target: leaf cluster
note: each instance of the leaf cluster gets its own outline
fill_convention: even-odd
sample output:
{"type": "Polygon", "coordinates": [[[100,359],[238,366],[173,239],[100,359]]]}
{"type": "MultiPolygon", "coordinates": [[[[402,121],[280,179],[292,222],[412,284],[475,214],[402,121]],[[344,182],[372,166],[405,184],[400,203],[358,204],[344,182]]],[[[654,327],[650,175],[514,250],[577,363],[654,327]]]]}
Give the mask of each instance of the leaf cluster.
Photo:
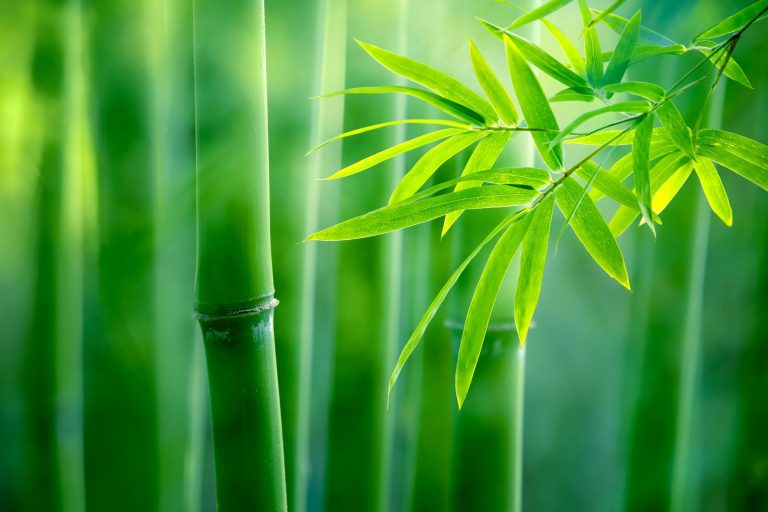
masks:
{"type": "Polygon", "coordinates": [[[723,77],[750,88],[751,83],[732,56],[741,37],[754,23],[768,16],[768,0],[760,0],[697,35],[689,45],[683,45],[643,25],[640,10],[628,19],[614,13],[625,1],[618,0],[601,13],[590,8],[585,0],[551,0],[502,27],[484,19],[479,22],[501,41],[513,90],[509,92],[474,43],[469,44],[469,60],[483,95],[456,79],[425,64],[367,43],[358,43],[376,62],[415,85],[362,87],[331,94],[406,94],[435,108],[443,115],[430,119],[400,119],[348,131],[322,144],[400,124],[434,125],[434,130],[375,153],[332,174],[328,179],[337,179],[363,172],[393,157],[431,145],[396,185],[387,205],[313,234],[308,240],[344,240],[374,236],[441,218],[444,236],[468,209],[502,208],[509,213],[466,257],[433,300],[406,343],[390,378],[389,391],[459,276],[488,245],[492,246],[467,312],[456,369],[456,390],[459,407],[467,395],[501,284],[516,254],[520,252],[520,270],[514,305],[514,318],[521,345],[525,343],[541,290],[555,208],[596,263],[623,287],[630,288],[626,265],[616,238],[635,222],[646,225],[654,234],[662,213],[690,177],[695,174],[714,213],[729,227],[732,223],[732,209],[717,167],[727,168],[768,191],[768,146],[740,135],[702,126],[708,100],[723,77]],[[626,79],[627,71],[640,62],[666,55],[681,55],[693,52],[701,55],[699,62],[668,90],[655,83],[626,79]],[[500,168],[495,165],[505,147],[523,137],[532,137],[543,167],[500,168]],[[576,2],[583,26],[581,49],[545,17],[576,2]],[[710,89],[694,126],[688,126],[673,99],[699,85],[710,89]],[[560,46],[565,62],[513,31],[529,23],[542,23],[560,46]],[[424,188],[446,161],[468,149],[472,152],[460,176],[424,188]],[[598,105],[561,128],[551,105],[560,102],[580,102],[598,105]],[[620,36],[612,51],[604,51],[596,28],[602,23],[620,36]],[[587,156],[566,166],[564,145],[592,146],[587,156]],[[549,97],[540,84],[534,68],[564,86],[549,97]],[[621,117],[586,133],[578,131],[586,122],[610,114],[621,117]],[[613,217],[606,221],[597,202],[609,200],[619,205],[613,217]],[[597,158],[622,147],[624,154],[608,167],[597,158]]]}

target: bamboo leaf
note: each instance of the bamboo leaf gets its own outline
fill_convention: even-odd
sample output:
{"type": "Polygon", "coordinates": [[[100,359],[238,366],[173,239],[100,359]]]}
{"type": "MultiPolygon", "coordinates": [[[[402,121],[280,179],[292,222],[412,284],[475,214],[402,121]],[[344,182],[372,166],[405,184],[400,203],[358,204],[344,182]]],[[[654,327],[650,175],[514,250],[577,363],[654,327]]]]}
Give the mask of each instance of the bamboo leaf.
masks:
{"type": "Polygon", "coordinates": [[[661,123],[666,130],[673,143],[692,159],[696,159],[691,134],[689,129],[678,109],[670,100],[660,103],[655,112],[661,123]]]}
{"type": "Polygon", "coordinates": [[[768,170],[768,146],[744,136],[735,133],[714,129],[703,129],[698,132],[697,139],[697,143],[701,146],[720,147],[753,164],[768,170]]]}
{"type": "Polygon", "coordinates": [[[475,248],[462,262],[456,269],[434,298],[407,341],[399,356],[396,364],[389,379],[387,400],[388,404],[391,392],[404,366],[420,342],[426,330],[449,293],[464,271],[483,248],[501,232],[508,227],[515,217],[509,216],[496,226],[475,248]]]}
{"type": "Polygon", "coordinates": [[[511,185],[538,190],[551,183],[549,172],[543,169],[528,167],[520,168],[496,168],[478,171],[443,182],[428,188],[406,199],[406,201],[413,201],[423,199],[442,191],[453,187],[458,184],[469,183],[479,186],[484,183],[503,185],[511,185]]]}
{"type": "Polygon", "coordinates": [[[567,67],[538,46],[522,37],[510,32],[505,31],[501,28],[481,19],[481,22],[489,32],[499,38],[509,37],[519,49],[522,55],[533,65],[554,79],[568,86],[579,87],[584,87],[588,84],[583,78],[567,67]]]}
{"type": "Polygon", "coordinates": [[[576,175],[583,179],[588,180],[594,176],[593,182],[593,187],[603,194],[630,208],[638,209],[638,200],[634,193],[626,187],[623,183],[601,168],[599,170],[597,165],[593,161],[589,161],[576,170],[576,175]]]}
{"type": "Polygon", "coordinates": [[[527,335],[539,298],[542,284],[550,233],[550,229],[554,205],[554,198],[551,194],[534,209],[530,226],[522,244],[520,270],[515,299],[514,318],[521,346],[525,345],[527,335]]]}
{"type": "Polygon", "coordinates": [[[309,155],[331,143],[341,139],[377,130],[382,128],[404,124],[416,124],[439,125],[468,130],[472,128],[470,125],[453,121],[437,119],[406,119],[381,123],[365,127],[360,128],[346,132],[331,138],[323,142],[306,153],[305,156],[309,155]]]}
{"type": "Polygon", "coordinates": [[[570,123],[557,134],[550,144],[560,143],[564,138],[585,122],[595,117],[608,113],[613,113],[617,112],[624,113],[644,113],[649,111],[651,107],[649,103],[645,101],[633,101],[629,102],[623,102],[605,106],[585,113],[579,116],[570,123]]]}
{"type": "Polygon", "coordinates": [[[655,229],[652,214],[650,176],[650,147],[654,121],[653,116],[647,116],[638,126],[635,131],[635,135],[632,152],[634,156],[634,175],[636,191],[638,202],[642,216],[655,236],[655,229]]]}
{"type": "Polygon", "coordinates": [[[652,101],[657,102],[661,101],[666,94],[665,88],[655,84],[646,82],[625,82],[623,83],[616,83],[603,86],[604,91],[614,93],[627,93],[646,98],[652,101]]]}
{"type": "Polygon", "coordinates": [[[519,119],[519,116],[516,108],[505,88],[472,41],[470,39],[470,54],[473,67],[477,79],[489,100],[501,119],[509,125],[516,125],[519,119]]]}
{"type": "Polygon", "coordinates": [[[594,18],[590,23],[590,26],[594,26],[605,18],[613,12],[627,0],[616,0],[616,1],[596,16],[594,18]]]}
{"type": "MultiPolygon", "coordinates": [[[[739,64],[731,55],[725,62],[724,69],[721,70],[723,74],[730,79],[750,89],[754,89],[749,79],[739,64]]],[[[715,50],[710,50],[700,49],[699,52],[704,55],[708,56],[710,61],[719,71],[722,67],[722,63],[728,52],[721,52],[717,55],[715,55],[715,50]]],[[[710,46],[715,47],[714,43],[702,42],[699,44],[705,46],[710,46]]]]}
{"type": "Polygon", "coordinates": [[[655,174],[652,182],[653,198],[652,205],[654,210],[657,214],[662,212],[671,202],[685,183],[693,170],[693,163],[685,157],[679,158],[667,167],[663,167],[663,171],[670,170],[674,171],[670,174],[667,172],[655,174]]]}
{"type": "Polygon", "coordinates": [[[768,0],[760,0],[755,2],[708,29],[703,31],[694,37],[693,41],[695,42],[706,39],[713,39],[736,32],[746,26],[750,21],[759,16],[758,20],[768,17],[768,12],[764,12],[768,7],[768,0]]]}
{"type": "Polygon", "coordinates": [[[338,179],[359,173],[394,157],[433,142],[460,134],[465,133],[465,130],[453,128],[448,128],[419,136],[374,154],[344,168],[325,179],[328,180],[338,179]]]}
{"type": "Polygon", "coordinates": [[[700,155],[706,157],[729,169],[768,191],[768,169],[755,164],[748,160],[720,146],[700,146],[696,152],[700,155]]]}
{"type": "Polygon", "coordinates": [[[703,191],[712,210],[728,227],[732,226],[732,209],[726,192],[719,175],[712,161],[706,158],[699,158],[694,165],[695,170],[699,178],[703,191]]]}
{"type": "Polygon", "coordinates": [[[324,241],[357,239],[375,236],[429,221],[458,210],[508,207],[527,205],[539,195],[536,190],[502,185],[491,185],[441,195],[417,201],[409,201],[393,204],[345,221],[314,234],[307,239],[324,241]]]}
{"type": "Polygon", "coordinates": [[[405,94],[411,96],[439,109],[452,116],[458,119],[463,120],[475,125],[484,125],[484,120],[482,115],[465,106],[442,97],[432,92],[418,88],[403,86],[377,86],[375,87],[363,87],[353,88],[319,96],[319,98],[326,98],[341,95],[376,94],[405,94]]]}
{"type": "Polygon", "coordinates": [[[540,20],[555,38],[560,46],[574,72],[581,77],[586,77],[586,65],[584,59],[576,47],[556,26],[545,19],[540,20]]]}
{"type": "Polygon", "coordinates": [[[639,36],[640,25],[642,17],[639,10],[631,19],[623,31],[615,48],[609,62],[602,81],[602,86],[621,82],[628,67],[639,36]]]}
{"type": "Polygon", "coordinates": [[[473,91],[454,78],[415,60],[402,56],[370,44],[358,41],[359,45],[373,58],[389,70],[429,89],[443,97],[460,104],[481,114],[486,121],[495,121],[496,115],[490,104],[473,91]]]}
{"type": "MultiPolygon", "coordinates": [[[[540,84],[520,52],[511,39],[505,36],[504,39],[508,63],[513,84],[524,117],[529,127],[547,130],[559,131],[558,124],[540,84]]],[[[531,132],[531,136],[545,163],[552,169],[562,169],[562,145],[549,145],[557,135],[545,132],[531,132]]]]}
{"type": "MultiPolygon", "coordinates": [[[[678,46],[679,44],[665,36],[646,27],[640,26],[639,41],[651,45],[663,47],[674,46],[678,46]]],[[[603,17],[602,22],[617,34],[621,34],[625,29],[629,21],[627,18],[612,13],[603,17]]],[[[601,12],[592,8],[593,13],[600,17],[601,12]]]]}
{"type": "Polygon", "coordinates": [[[456,395],[460,409],[466,398],[480,354],[494,305],[503,281],[513,258],[525,235],[531,222],[532,214],[526,214],[508,227],[494,247],[484,268],[474,293],[468,310],[458,354],[455,378],[456,395]]]}
{"type": "Polygon", "coordinates": [[[551,0],[521,16],[515,20],[505,29],[509,30],[518,28],[532,22],[543,18],[555,12],[571,2],[573,0],[551,0]]]}
{"type": "MultiPolygon", "coordinates": [[[[494,164],[510,139],[511,132],[497,132],[489,136],[480,142],[474,150],[463,171],[461,176],[467,176],[478,171],[491,168],[494,164]]],[[[446,216],[443,225],[441,236],[444,236],[463,212],[457,211],[446,216]]],[[[455,191],[459,191],[477,186],[479,182],[470,182],[457,183],[455,191]]]]}
{"type": "Polygon", "coordinates": [[[459,134],[444,141],[427,151],[405,175],[398,183],[389,200],[389,204],[395,203],[413,195],[425,184],[443,163],[482,138],[488,135],[488,132],[479,132],[475,131],[459,134]]]}
{"type": "Polygon", "coordinates": [[[587,73],[587,78],[590,85],[595,88],[599,88],[603,77],[603,58],[596,29],[591,24],[592,20],[590,10],[586,0],[579,0],[579,5],[582,17],[582,21],[584,28],[585,50],[587,73]]]}
{"type": "MultiPolygon", "coordinates": [[[[570,224],[572,229],[594,260],[612,277],[628,289],[630,289],[629,281],[623,256],[615,239],[597,208],[589,197],[585,196],[574,213],[570,224]]],[[[557,205],[566,219],[570,216],[578,200],[582,196],[583,188],[574,178],[568,177],[555,191],[557,205]]]]}
{"type": "Polygon", "coordinates": [[[560,91],[548,99],[551,102],[564,102],[568,101],[591,102],[596,98],[594,91],[590,88],[586,87],[570,87],[560,91]]]}

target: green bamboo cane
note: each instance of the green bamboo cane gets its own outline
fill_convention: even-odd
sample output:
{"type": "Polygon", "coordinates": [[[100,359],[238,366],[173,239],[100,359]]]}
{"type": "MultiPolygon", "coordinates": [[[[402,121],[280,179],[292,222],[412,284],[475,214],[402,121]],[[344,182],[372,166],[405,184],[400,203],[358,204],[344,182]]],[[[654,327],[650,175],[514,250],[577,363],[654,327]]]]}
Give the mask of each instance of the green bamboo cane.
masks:
{"type": "Polygon", "coordinates": [[[23,499],[25,508],[44,510],[58,510],[62,508],[58,439],[55,426],[57,422],[57,346],[59,331],[59,297],[60,271],[56,257],[61,241],[61,227],[59,221],[61,215],[65,157],[65,124],[63,99],[66,86],[66,74],[64,54],[65,32],[65,10],[52,2],[40,2],[37,7],[36,39],[32,56],[32,84],[39,114],[43,121],[42,148],[37,189],[37,233],[35,278],[31,324],[22,356],[22,387],[25,396],[24,411],[27,452],[23,464],[23,499]]]}
{"type": "MultiPolygon", "coordinates": [[[[298,384],[296,427],[296,444],[292,470],[288,478],[291,508],[300,511],[307,510],[310,457],[310,425],[313,421],[310,396],[320,397],[312,392],[314,379],[313,362],[316,354],[324,362],[333,349],[333,312],[336,272],[336,247],[331,245],[305,244],[302,265],[302,278],[298,384]]],[[[344,89],[346,61],[346,22],[347,0],[323,0],[318,3],[316,13],[317,39],[316,67],[314,81],[315,93],[322,94],[344,89]]],[[[311,156],[306,198],[305,233],[312,233],[318,230],[323,219],[335,216],[337,197],[326,197],[324,203],[320,203],[319,180],[327,170],[339,168],[341,160],[341,145],[336,145],[324,151],[315,153],[311,156]]],[[[319,101],[313,105],[311,143],[312,148],[343,130],[344,101],[343,96],[319,101]]],[[[312,461],[317,465],[323,461],[312,461]]]]}
{"type": "Polygon", "coordinates": [[[273,328],[274,293],[272,276],[269,222],[268,131],[267,122],[264,5],[262,0],[195,0],[194,5],[195,85],[197,132],[197,192],[198,236],[196,306],[205,344],[210,393],[216,473],[217,502],[220,510],[286,510],[285,475],[273,328]]]}
{"type": "Polygon", "coordinates": [[[154,143],[150,109],[152,101],[147,23],[150,9],[125,0],[94,0],[88,2],[90,90],[98,181],[98,248],[95,280],[98,295],[89,314],[84,350],[84,440],[87,508],[95,510],[157,510],[159,495],[157,392],[155,372],[156,322],[155,312],[154,143]]]}

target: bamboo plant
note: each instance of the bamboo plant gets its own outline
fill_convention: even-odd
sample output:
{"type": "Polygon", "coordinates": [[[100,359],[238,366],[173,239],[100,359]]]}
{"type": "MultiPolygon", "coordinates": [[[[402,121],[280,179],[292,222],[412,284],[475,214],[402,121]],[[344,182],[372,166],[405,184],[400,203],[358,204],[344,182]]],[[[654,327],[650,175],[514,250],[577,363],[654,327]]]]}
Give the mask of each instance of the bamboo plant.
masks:
{"type": "Polygon", "coordinates": [[[675,104],[675,98],[697,87],[707,89],[707,99],[725,78],[746,86],[750,83],[733,56],[739,43],[753,25],[767,16],[768,0],[759,1],[698,34],[687,47],[643,26],[640,11],[628,19],[614,13],[623,2],[616,2],[603,12],[590,9],[585,0],[577,1],[583,24],[584,55],[545,17],[573,2],[566,0],[552,0],[502,26],[482,20],[483,25],[503,42],[517,105],[485,66],[475,70],[486,98],[446,74],[424,64],[367,43],[359,43],[372,58],[391,71],[423,87],[379,86],[346,90],[346,94],[400,93],[416,97],[450,116],[430,119],[398,119],[346,132],[335,140],[400,124],[430,124],[436,129],[350,164],[328,178],[338,179],[358,174],[403,153],[440,142],[423,154],[395,187],[387,205],[310,235],[309,240],[348,240],[376,236],[444,217],[447,231],[463,211],[502,207],[507,214],[465,258],[437,295],[406,344],[393,370],[390,389],[454,284],[483,248],[494,243],[467,311],[458,352],[455,386],[459,408],[466,401],[499,290],[516,253],[522,252],[514,304],[498,303],[512,311],[521,346],[525,343],[540,291],[555,206],[563,214],[563,230],[570,228],[596,263],[623,287],[630,289],[627,268],[616,238],[637,221],[654,235],[662,214],[692,173],[697,176],[710,208],[728,226],[734,217],[716,163],[768,190],[768,146],[734,133],[708,127],[700,114],[693,126],[687,126],[675,104]],[[477,160],[489,152],[490,141],[513,135],[531,137],[544,165],[540,167],[495,168],[492,161],[469,167],[462,176],[423,188],[441,164],[474,143],[477,160]],[[690,54],[699,55],[696,64],[671,87],[625,78],[626,71],[635,64],[664,55],[690,54]],[[567,59],[567,65],[517,33],[515,29],[540,20],[553,33],[567,59]],[[599,104],[565,125],[554,113],[552,103],[577,102],[599,104]],[[621,34],[613,51],[603,52],[596,28],[601,23],[621,34]],[[565,88],[547,97],[532,70],[533,65],[565,88]],[[588,154],[572,163],[564,158],[564,148],[570,145],[589,146],[588,154]],[[605,221],[597,201],[619,204],[610,221],[605,221]],[[611,114],[614,120],[585,131],[587,122],[611,114]]]}
{"type": "Polygon", "coordinates": [[[264,5],[262,0],[194,0],[195,88],[197,129],[197,241],[196,310],[203,335],[208,369],[215,461],[218,510],[286,510],[286,490],[273,328],[273,311],[278,302],[274,297],[269,229],[269,196],[264,5]]]}

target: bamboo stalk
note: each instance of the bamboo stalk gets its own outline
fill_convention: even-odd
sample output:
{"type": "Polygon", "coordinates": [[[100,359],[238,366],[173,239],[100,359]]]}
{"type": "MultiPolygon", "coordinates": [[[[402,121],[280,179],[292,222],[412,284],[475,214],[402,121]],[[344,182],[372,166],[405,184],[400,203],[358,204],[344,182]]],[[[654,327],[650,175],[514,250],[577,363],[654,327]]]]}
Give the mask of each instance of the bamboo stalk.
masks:
{"type": "MultiPolygon", "coordinates": [[[[288,479],[291,508],[300,511],[307,510],[310,474],[310,424],[319,426],[322,431],[325,424],[324,418],[313,418],[310,396],[316,399],[323,394],[313,392],[317,364],[312,364],[316,357],[324,362],[333,349],[333,296],[336,286],[336,247],[332,245],[304,244],[302,278],[298,382],[297,387],[296,444],[292,470],[288,479]]],[[[316,68],[314,72],[314,91],[317,95],[344,89],[346,56],[346,22],[347,0],[323,0],[318,3],[316,13],[317,39],[316,68]]],[[[327,170],[340,168],[342,146],[338,144],[322,152],[316,152],[311,156],[307,186],[305,221],[305,233],[313,233],[319,229],[322,219],[335,217],[337,197],[329,197],[320,205],[319,180],[327,170]]],[[[337,97],[316,102],[313,106],[310,148],[343,131],[344,97],[337,97]]],[[[323,464],[323,460],[312,460],[313,473],[317,473],[323,464]]],[[[319,474],[312,477],[319,480],[319,474]]],[[[320,400],[327,405],[328,400],[320,400]]]]}
{"type": "Polygon", "coordinates": [[[95,280],[98,295],[92,303],[84,346],[84,440],[87,508],[95,510],[157,510],[159,497],[157,403],[155,370],[156,324],[154,296],[155,235],[154,222],[154,147],[150,109],[152,98],[147,27],[148,8],[128,1],[95,0],[89,3],[89,42],[90,90],[98,183],[98,249],[95,280]]]}
{"type": "Polygon", "coordinates": [[[198,239],[196,293],[196,308],[204,340],[208,370],[215,458],[218,510],[286,510],[285,475],[273,328],[273,310],[277,303],[273,296],[269,220],[268,142],[264,16],[264,0],[194,0],[195,82],[197,125],[197,193],[198,239]]]}

